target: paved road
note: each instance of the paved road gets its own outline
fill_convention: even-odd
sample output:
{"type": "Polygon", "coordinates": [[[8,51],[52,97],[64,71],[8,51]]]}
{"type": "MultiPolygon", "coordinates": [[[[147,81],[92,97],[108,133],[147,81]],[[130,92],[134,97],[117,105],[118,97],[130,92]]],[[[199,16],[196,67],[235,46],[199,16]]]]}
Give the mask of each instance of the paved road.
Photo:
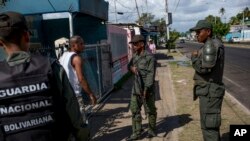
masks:
{"type": "MultiPolygon", "coordinates": [[[[226,46],[225,48],[226,54],[225,59],[224,80],[224,82],[226,86],[227,92],[228,92],[234,97],[243,105],[249,110],[250,110],[250,81],[250,48],[238,47],[236,44],[235,47],[230,47],[226,46]]],[[[187,42],[185,43],[177,44],[180,48],[181,46],[180,51],[187,55],[190,59],[190,55],[192,51],[199,48],[202,44],[195,43],[191,42],[187,42]]]]}

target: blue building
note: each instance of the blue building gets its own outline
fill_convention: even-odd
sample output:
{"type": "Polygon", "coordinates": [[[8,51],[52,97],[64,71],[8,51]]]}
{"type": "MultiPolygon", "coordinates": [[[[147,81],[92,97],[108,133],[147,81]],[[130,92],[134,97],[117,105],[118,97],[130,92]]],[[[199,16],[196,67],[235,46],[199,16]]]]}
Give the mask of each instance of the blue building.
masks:
{"type": "Polygon", "coordinates": [[[18,1],[14,0],[8,0],[2,4],[0,12],[9,11],[16,11],[26,15],[27,20],[30,28],[33,33],[31,40],[34,46],[53,47],[54,45],[54,41],[59,38],[64,37],[68,38],[73,35],[77,34],[83,37],[86,43],[89,44],[97,43],[101,40],[107,39],[106,27],[103,23],[108,20],[108,3],[103,0],[49,0],[40,0],[36,1],[32,0],[22,0],[18,1]],[[49,17],[50,13],[50,18],[44,18],[49,17]],[[52,13],[57,13],[55,14],[51,14],[52,13]]]}
{"type": "Polygon", "coordinates": [[[229,42],[234,38],[238,38],[240,42],[249,42],[250,40],[250,27],[249,29],[248,25],[232,25],[230,28],[230,29],[229,33],[225,36],[225,41],[229,42]]]}

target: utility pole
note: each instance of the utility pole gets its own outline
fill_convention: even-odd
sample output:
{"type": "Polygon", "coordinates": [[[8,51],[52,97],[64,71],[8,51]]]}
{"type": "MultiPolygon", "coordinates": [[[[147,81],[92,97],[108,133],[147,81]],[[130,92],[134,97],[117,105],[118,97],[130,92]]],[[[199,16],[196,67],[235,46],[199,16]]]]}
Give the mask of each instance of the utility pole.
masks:
{"type": "Polygon", "coordinates": [[[115,23],[117,23],[117,13],[116,4],[116,0],[114,0],[115,12],[115,23]]]}
{"type": "Polygon", "coordinates": [[[242,39],[244,42],[244,30],[245,24],[244,19],[245,21],[244,13],[244,9],[242,13],[243,13],[243,18],[242,25],[243,23],[242,32],[242,39]]]}
{"type": "Polygon", "coordinates": [[[167,40],[169,40],[170,39],[169,34],[169,25],[168,12],[168,0],[165,0],[166,16],[166,28],[167,36],[167,40]]]}
{"type": "Polygon", "coordinates": [[[140,15],[137,3],[137,0],[135,0],[136,8],[137,9],[138,19],[140,19],[140,15]]]}

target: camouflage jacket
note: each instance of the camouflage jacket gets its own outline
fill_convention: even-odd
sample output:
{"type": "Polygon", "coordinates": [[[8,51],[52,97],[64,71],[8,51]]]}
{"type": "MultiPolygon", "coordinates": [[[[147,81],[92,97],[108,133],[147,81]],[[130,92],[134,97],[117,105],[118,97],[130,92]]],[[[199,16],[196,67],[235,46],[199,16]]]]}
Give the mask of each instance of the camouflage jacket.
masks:
{"type": "Polygon", "coordinates": [[[142,52],[144,53],[139,54],[139,55],[135,53],[130,61],[128,65],[128,70],[130,70],[130,67],[134,66],[137,67],[138,73],[139,71],[138,75],[135,75],[135,79],[132,91],[132,94],[140,94],[144,91],[147,91],[145,92],[149,93],[153,92],[154,85],[155,67],[155,59],[153,55],[148,53],[147,51],[142,52]]]}

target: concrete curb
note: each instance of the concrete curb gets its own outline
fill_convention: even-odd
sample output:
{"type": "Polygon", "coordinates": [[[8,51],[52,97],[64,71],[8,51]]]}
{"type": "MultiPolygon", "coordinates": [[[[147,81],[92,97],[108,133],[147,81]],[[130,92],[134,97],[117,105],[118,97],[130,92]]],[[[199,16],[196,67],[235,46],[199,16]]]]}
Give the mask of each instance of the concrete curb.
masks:
{"type": "Polygon", "coordinates": [[[248,109],[243,105],[234,97],[228,92],[226,90],[225,95],[226,100],[228,98],[229,99],[231,103],[235,104],[244,112],[249,115],[250,115],[250,110],[248,109]]]}

